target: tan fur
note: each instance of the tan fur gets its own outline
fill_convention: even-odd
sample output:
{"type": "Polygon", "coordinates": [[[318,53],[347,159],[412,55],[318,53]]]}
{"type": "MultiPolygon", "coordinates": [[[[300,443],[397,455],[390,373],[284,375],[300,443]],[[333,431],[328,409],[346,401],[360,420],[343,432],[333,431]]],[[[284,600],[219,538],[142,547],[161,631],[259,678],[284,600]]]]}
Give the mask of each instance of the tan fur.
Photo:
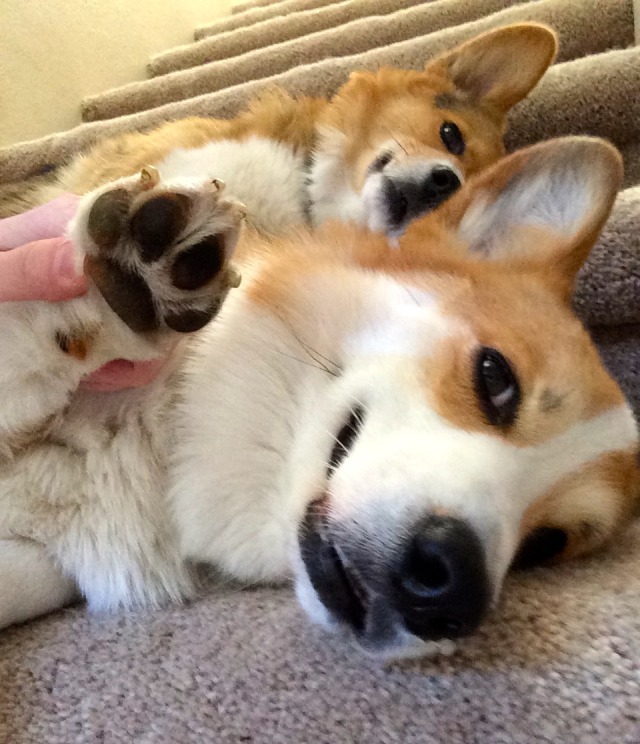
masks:
{"type": "MultiPolygon", "coordinates": [[[[589,154],[593,176],[600,184],[589,215],[570,239],[544,230],[516,225],[518,256],[505,255],[489,261],[471,254],[450,228],[460,223],[460,215],[480,193],[491,199],[524,167],[548,167],[548,159],[566,155],[551,148],[530,149],[509,158],[509,164],[479,175],[460,193],[435,213],[413,223],[396,249],[383,237],[337,223],[317,232],[314,239],[300,235],[293,241],[283,240],[269,245],[247,241],[243,250],[250,254],[268,251],[267,268],[249,292],[253,301],[285,314],[296,312],[296,287],[305,287],[306,278],[323,267],[340,281],[340,274],[355,266],[400,277],[417,288],[446,297],[442,310],[446,317],[460,318],[463,332],[443,340],[424,369],[424,394],[440,415],[462,430],[498,436],[521,448],[548,442],[576,422],[586,421],[624,403],[622,391],[606,371],[589,336],[571,309],[571,292],[577,271],[585,260],[610,211],[622,173],[622,159],[612,146],[589,154]],[[486,420],[473,387],[473,360],[478,344],[499,349],[517,371],[523,399],[516,422],[510,428],[498,429],[486,420]],[[508,323],[504,322],[503,308],[508,308],[508,323]],[[530,161],[531,153],[541,161],[530,161]]],[[[564,479],[528,509],[522,521],[522,538],[540,526],[563,528],[570,538],[562,557],[573,557],[601,546],[627,523],[640,498],[640,480],[636,450],[607,454],[564,479]]],[[[579,144],[571,156],[580,156],[579,144]]]]}
{"type": "Polygon", "coordinates": [[[596,550],[605,544],[629,522],[637,505],[640,493],[636,452],[616,452],[605,455],[554,486],[547,494],[532,505],[524,515],[521,525],[522,540],[539,527],[550,527],[564,530],[569,538],[567,546],[558,559],[572,558],[596,550]]]}

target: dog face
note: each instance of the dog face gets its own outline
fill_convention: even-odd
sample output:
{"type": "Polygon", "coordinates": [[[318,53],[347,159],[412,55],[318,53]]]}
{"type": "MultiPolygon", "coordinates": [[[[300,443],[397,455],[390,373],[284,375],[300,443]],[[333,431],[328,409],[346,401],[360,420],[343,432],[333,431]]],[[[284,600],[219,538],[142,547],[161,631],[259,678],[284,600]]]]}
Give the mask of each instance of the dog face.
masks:
{"type": "Polygon", "coordinates": [[[555,55],[557,39],[547,27],[532,24],[522,24],[487,33],[430,62],[422,72],[384,68],[375,73],[355,72],[332,101],[321,124],[313,175],[311,193],[316,223],[335,218],[336,201],[342,210],[341,219],[358,223],[393,237],[401,235],[412,219],[433,209],[457,190],[465,178],[495,162],[504,153],[502,140],[507,111],[535,86],[555,55]]]}
{"type": "MultiPolygon", "coordinates": [[[[335,227],[332,237],[359,269],[334,274],[340,298],[322,305],[340,317],[343,337],[330,356],[342,372],[315,404],[296,458],[305,464],[301,484],[308,506],[300,525],[295,559],[297,594],[312,619],[347,630],[366,652],[387,658],[425,654],[474,631],[498,596],[506,573],[516,558],[536,561],[574,556],[601,546],[630,518],[638,493],[638,435],[630,408],[604,368],[588,336],[570,309],[573,280],[609,213],[622,174],[616,150],[599,140],[573,138],[548,143],[514,154],[469,183],[439,211],[414,223],[394,250],[385,241],[335,227]]],[[[327,287],[309,278],[306,285],[318,304],[327,287]]]]}

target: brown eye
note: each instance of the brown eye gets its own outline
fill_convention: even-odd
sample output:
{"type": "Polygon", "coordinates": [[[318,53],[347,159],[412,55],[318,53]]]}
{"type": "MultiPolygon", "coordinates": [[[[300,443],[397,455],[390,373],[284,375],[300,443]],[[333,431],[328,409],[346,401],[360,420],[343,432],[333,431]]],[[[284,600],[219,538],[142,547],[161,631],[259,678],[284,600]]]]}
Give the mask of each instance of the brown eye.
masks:
{"type": "Polygon", "coordinates": [[[474,379],[475,390],[481,407],[489,423],[496,426],[509,426],[515,421],[520,401],[520,390],[518,381],[509,363],[500,352],[491,348],[485,347],[480,350],[476,360],[474,379]]]}
{"type": "Polygon", "coordinates": [[[466,147],[464,139],[457,125],[452,122],[444,122],[440,129],[440,137],[447,150],[453,154],[459,156],[463,155],[466,147]]]}

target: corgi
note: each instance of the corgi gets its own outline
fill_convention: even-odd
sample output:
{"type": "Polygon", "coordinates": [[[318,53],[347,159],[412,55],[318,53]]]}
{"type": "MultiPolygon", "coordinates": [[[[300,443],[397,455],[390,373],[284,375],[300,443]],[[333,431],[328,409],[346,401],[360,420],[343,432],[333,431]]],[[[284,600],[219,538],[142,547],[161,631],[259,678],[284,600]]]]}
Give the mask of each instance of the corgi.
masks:
{"type": "Polygon", "coordinates": [[[632,412],[570,306],[574,279],[609,214],[621,181],[621,157],[603,140],[576,137],[550,141],[510,155],[469,180],[444,205],[412,222],[393,247],[386,236],[340,222],[274,239],[250,232],[238,243],[243,208],[210,178],[166,180],[148,169],[85,195],[69,233],[93,282],[87,295],[65,303],[6,303],[0,307],[0,626],[48,613],[82,596],[92,611],[152,607],[193,595],[192,565],[206,563],[239,582],[290,582],[310,619],[349,638],[365,653],[384,660],[448,652],[457,639],[472,634],[499,598],[505,575],[515,560],[555,560],[581,555],[605,545],[627,524],[638,501],[638,431],[632,412]],[[160,355],[170,358],[161,374],[146,387],[102,395],[82,388],[80,379],[111,358],[144,359],[160,355]]]}
{"type": "Polygon", "coordinates": [[[245,113],[230,121],[193,118],[165,124],[154,131],[122,135],[97,145],[61,171],[54,184],[38,191],[30,202],[4,203],[4,214],[54,198],[61,190],[81,194],[152,165],[163,179],[206,176],[225,181],[228,193],[246,205],[249,225],[274,236],[300,224],[315,226],[331,220],[349,221],[392,236],[400,235],[412,219],[434,208],[456,191],[465,178],[495,162],[503,153],[503,137],[508,111],[532,90],[556,55],[557,36],[546,26],[528,23],[501,28],[484,34],[430,61],[421,72],[385,68],[375,72],[355,72],[331,101],[315,98],[294,99],[282,90],[271,90],[255,101],[245,113]]]}

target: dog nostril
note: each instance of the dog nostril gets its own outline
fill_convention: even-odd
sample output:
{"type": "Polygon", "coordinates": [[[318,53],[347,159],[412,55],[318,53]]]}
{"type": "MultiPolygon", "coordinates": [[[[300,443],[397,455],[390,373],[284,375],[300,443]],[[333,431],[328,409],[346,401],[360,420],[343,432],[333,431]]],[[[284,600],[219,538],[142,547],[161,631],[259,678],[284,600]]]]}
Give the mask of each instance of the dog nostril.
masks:
{"type": "Polygon", "coordinates": [[[454,171],[447,167],[435,167],[432,171],[428,180],[437,190],[448,192],[457,189],[460,185],[460,180],[454,171]]]}
{"type": "Polygon", "coordinates": [[[421,540],[417,539],[414,544],[407,561],[402,582],[404,589],[417,598],[433,597],[447,590],[452,580],[451,570],[444,559],[440,556],[434,553],[432,549],[421,540]]]}
{"type": "Polygon", "coordinates": [[[490,582],[485,565],[484,549],[479,537],[465,521],[453,517],[430,515],[420,522],[392,581],[396,591],[395,602],[409,631],[424,639],[454,638],[469,634],[476,628],[488,608],[491,594],[490,582]]]}

